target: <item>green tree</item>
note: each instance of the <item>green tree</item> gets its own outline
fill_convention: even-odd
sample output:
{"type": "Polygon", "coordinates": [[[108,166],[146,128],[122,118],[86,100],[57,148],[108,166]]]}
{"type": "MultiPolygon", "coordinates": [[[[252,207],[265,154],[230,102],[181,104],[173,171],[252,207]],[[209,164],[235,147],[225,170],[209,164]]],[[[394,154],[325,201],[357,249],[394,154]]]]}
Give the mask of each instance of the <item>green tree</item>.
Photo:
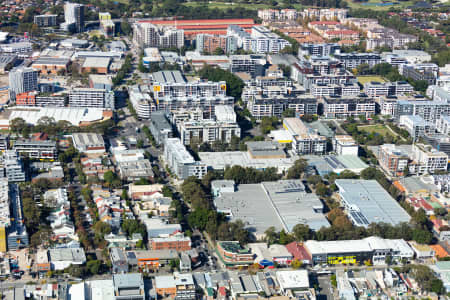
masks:
{"type": "Polygon", "coordinates": [[[86,263],[86,267],[90,274],[95,275],[99,274],[100,273],[100,269],[102,264],[100,260],[90,260],[86,263]]]}
{"type": "Polygon", "coordinates": [[[287,176],[288,179],[299,179],[303,177],[303,175],[307,168],[308,164],[306,160],[302,158],[301,158],[296,161],[295,162],[293,166],[288,169],[287,176]]]}
{"type": "Polygon", "coordinates": [[[294,236],[297,241],[305,241],[309,240],[312,236],[312,231],[307,224],[298,224],[294,226],[292,231],[294,236]]]}

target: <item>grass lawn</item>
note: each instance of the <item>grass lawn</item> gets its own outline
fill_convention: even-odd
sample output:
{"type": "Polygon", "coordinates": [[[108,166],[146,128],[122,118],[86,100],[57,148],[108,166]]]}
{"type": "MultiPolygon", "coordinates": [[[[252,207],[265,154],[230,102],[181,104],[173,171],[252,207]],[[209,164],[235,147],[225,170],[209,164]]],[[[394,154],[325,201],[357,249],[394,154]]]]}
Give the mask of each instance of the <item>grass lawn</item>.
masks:
{"type": "Polygon", "coordinates": [[[372,81],[385,82],[385,80],[380,76],[358,76],[357,79],[359,83],[363,85],[368,82],[372,81]]]}
{"type": "Polygon", "coordinates": [[[360,2],[348,1],[348,6],[354,9],[367,9],[379,11],[383,11],[388,10],[391,8],[405,8],[414,4],[414,1],[397,1],[399,0],[385,1],[388,3],[396,3],[392,5],[380,5],[382,4],[381,0],[370,0],[366,2],[360,2]]]}
{"type": "Polygon", "coordinates": [[[377,133],[383,136],[385,136],[388,134],[393,135],[393,134],[386,126],[379,124],[375,125],[366,125],[358,126],[358,130],[363,131],[369,133],[377,133]]]}

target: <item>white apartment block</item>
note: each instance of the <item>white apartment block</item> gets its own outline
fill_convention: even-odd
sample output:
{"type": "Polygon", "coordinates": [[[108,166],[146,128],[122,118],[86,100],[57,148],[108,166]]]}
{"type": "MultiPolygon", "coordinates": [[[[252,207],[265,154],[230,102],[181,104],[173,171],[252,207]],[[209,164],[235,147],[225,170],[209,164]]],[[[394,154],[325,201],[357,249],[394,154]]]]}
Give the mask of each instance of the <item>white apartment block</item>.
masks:
{"type": "Polygon", "coordinates": [[[298,118],[285,118],[283,121],[283,126],[292,137],[292,150],[295,154],[299,155],[314,154],[325,154],[326,150],[326,137],[321,136],[314,132],[310,129],[298,118]]]}
{"type": "Polygon", "coordinates": [[[299,15],[296,9],[283,9],[279,10],[275,9],[261,9],[263,10],[258,10],[258,17],[264,21],[272,21],[277,20],[281,21],[288,20],[295,20],[297,19],[299,15]]]}
{"type": "Polygon", "coordinates": [[[434,127],[431,123],[427,122],[421,117],[418,115],[401,115],[399,121],[399,125],[404,127],[408,132],[414,140],[424,135],[427,133],[431,132],[434,127]]]}
{"type": "Polygon", "coordinates": [[[251,51],[255,53],[278,53],[287,46],[291,45],[289,42],[281,38],[276,34],[272,32],[264,26],[253,26],[252,29],[250,38],[244,38],[243,43],[243,49],[246,51],[251,51]]]}
{"type": "Polygon", "coordinates": [[[312,8],[308,8],[303,10],[302,15],[303,18],[307,18],[312,19],[321,20],[323,19],[332,20],[336,19],[340,21],[345,19],[347,16],[348,10],[346,9],[331,8],[321,9],[312,8]]]}
{"type": "Polygon", "coordinates": [[[441,116],[436,122],[436,130],[440,133],[450,135],[450,116],[441,116]]]}
{"type": "Polygon", "coordinates": [[[137,85],[129,88],[129,98],[131,103],[137,114],[138,118],[143,119],[150,119],[151,113],[156,110],[156,105],[155,105],[147,87],[148,86],[141,86],[137,85]]]}
{"type": "Polygon", "coordinates": [[[75,88],[70,91],[69,96],[69,107],[86,107],[101,108],[114,109],[115,106],[114,101],[114,92],[110,91],[109,92],[104,89],[84,88],[75,88]]]}
{"type": "Polygon", "coordinates": [[[190,176],[194,176],[198,178],[202,178],[207,172],[207,166],[201,162],[195,161],[191,154],[187,151],[185,147],[178,138],[169,138],[164,141],[164,159],[172,171],[181,179],[185,179],[190,176]]]}
{"type": "Polygon", "coordinates": [[[184,46],[184,30],[179,30],[173,27],[162,26],[158,26],[151,23],[138,23],[133,24],[133,43],[137,46],[145,48],[148,47],[169,48],[173,47],[180,48],[184,46]]]}
{"type": "Polygon", "coordinates": [[[241,129],[237,123],[232,123],[220,122],[212,120],[202,120],[200,121],[192,121],[182,122],[179,127],[180,137],[181,141],[184,145],[188,145],[193,141],[201,143],[211,143],[216,141],[220,141],[226,143],[230,143],[233,136],[240,138],[241,133],[241,129]]]}
{"type": "MultiPolygon", "coordinates": [[[[428,145],[418,144],[414,144],[412,148],[412,158],[414,162],[412,165],[414,169],[413,171],[419,175],[428,173],[431,174],[435,173],[437,171],[446,171],[448,164],[448,155],[435,149],[428,145]]],[[[410,167],[411,170],[411,164],[410,167]]]]}
{"type": "Polygon", "coordinates": [[[337,155],[351,155],[358,156],[358,148],[359,150],[358,144],[355,143],[355,141],[351,136],[347,135],[336,135],[333,139],[333,148],[337,155]]]}

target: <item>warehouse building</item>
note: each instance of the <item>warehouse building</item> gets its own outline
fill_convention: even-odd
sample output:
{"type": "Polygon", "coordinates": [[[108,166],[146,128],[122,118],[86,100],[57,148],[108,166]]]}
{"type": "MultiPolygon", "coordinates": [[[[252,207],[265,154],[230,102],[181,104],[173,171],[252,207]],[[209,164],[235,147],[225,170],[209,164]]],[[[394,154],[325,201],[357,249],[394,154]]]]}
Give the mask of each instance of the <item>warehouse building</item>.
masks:
{"type": "Polygon", "coordinates": [[[226,187],[226,191],[221,192],[221,187],[216,187],[215,193],[220,195],[213,200],[217,211],[223,213],[231,220],[241,220],[246,224],[248,229],[258,237],[263,237],[265,232],[269,227],[274,226],[277,231],[284,230],[290,233],[296,224],[306,224],[313,230],[317,230],[323,227],[330,226],[323,213],[323,204],[315,194],[307,193],[303,184],[298,180],[280,180],[276,182],[265,182],[258,184],[242,184],[237,186],[235,192],[230,192],[230,189],[226,187]]]}
{"type": "Polygon", "coordinates": [[[410,218],[408,214],[400,205],[396,200],[392,198],[386,190],[375,180],[365,180],[339,179],[334,182],[338,188],[342,204],[349,218],[355,226],[360,226],[367,227],[372,223],[378,223],[382,222],[387,224],[396,225],[403,222],[409,222],[410,218]]]}
{"type": "Polygon", "coordinates": [[[105,147],[105,143],[102,136],[100,134],[92,133],[73,133],[72,135],[73,143],[74,147],[80,152],[85,153],[103,153],[106,151],[105,147]]]}

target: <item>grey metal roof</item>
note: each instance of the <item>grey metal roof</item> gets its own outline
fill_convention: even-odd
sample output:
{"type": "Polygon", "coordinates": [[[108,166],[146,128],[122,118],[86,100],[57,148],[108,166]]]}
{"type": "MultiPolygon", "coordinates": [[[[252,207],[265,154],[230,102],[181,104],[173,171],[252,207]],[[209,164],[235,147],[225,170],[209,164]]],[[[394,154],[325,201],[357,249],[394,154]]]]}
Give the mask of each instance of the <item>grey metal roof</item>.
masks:
{"type": "Polygon", "coordinates": [[[115,288],[134,287],[143,287],[143,279],[141,274],[139,273],[130,273],[126,274],[114,274],[113,277],[113,283],[115,288]]]}
{"type": "Polygon", "coordinates": [[[187,82],[186,80],[180,71],[160,71],[158,72],[152,73],[153,80],[156,82],[163,83],[183,83],[187,82]]]}
{"type": "Polygon", "coordinates": [[[344,205],[348,212],[349,216],[356,225],[361,226],[367,226],[371,223],[385,222],[394,225],[403,222],[409,222],[410,217],[398,202],[389,195],[377,181],[373,180],[338,179],[335,183],[338,186],[340,195],[344,205]]]}

